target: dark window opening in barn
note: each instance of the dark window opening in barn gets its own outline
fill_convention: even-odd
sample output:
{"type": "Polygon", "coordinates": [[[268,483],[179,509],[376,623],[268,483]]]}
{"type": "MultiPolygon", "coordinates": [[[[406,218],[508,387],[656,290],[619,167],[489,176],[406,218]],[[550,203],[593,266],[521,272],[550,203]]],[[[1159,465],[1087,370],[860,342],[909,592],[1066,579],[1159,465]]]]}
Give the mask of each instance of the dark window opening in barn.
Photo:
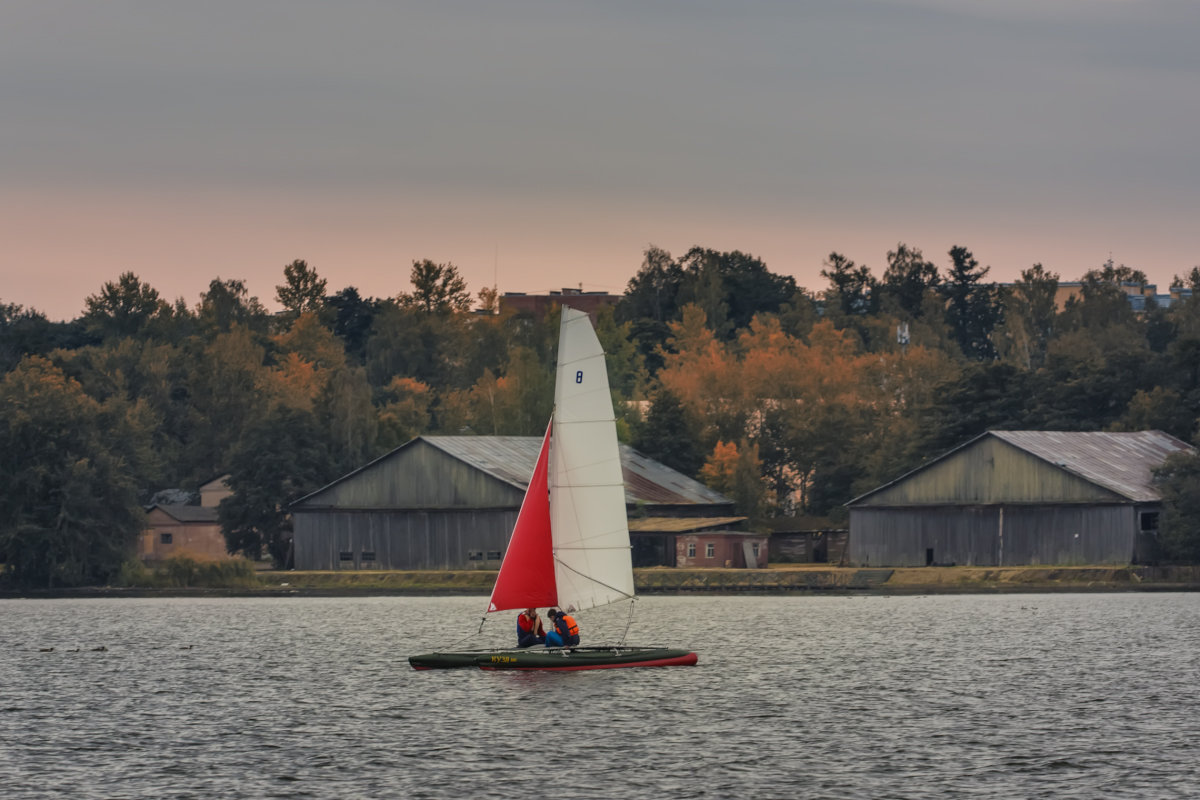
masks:
{"type": "Polygon", "coordinates": [[[827,540],[823,537],[819,537],[819,540],[813,545],[812,556],[812,562],[817,563],[828,563],[828,545],[827,540]]]}
{"type": "Polygon", "coordinates": [[[483,551],[472,550],[468,552],[468,561],[479,561],[483,560],[483,551]]]}
{"type": "Polygon", "coordinates": [[[376,555],[374,551],[363,551],[361,554],[361,561],[366,562],[374,562],[376,559],[376,555]]]}
{"type": "Polygon", "coordinates": [[[926,548],[926,566],[930,566],[934,565],[934,548],[926,548]]]}
{"type": "Polygon", "coordinates": [[[755,557],[759,557],[759,547],[760,547],[758,543],[752,543],[752,552],[755,557]]]}
{"type": "Polygon", "coordinates": [[[1140,516],[1140,529],[1144,532],[1152,532],[1158,530],[1159,520],[1159,512],[1143,512],[1140,516]]]}
{"type": "Polygon", "coordinates": [[[354,558],[352,551],[339,551],[339,560],[342,562],[353,562],[354,558]]]}
{"type": "Polygon", "coordinates": [[[173,533],[160,533],[160,544],[173,544],[173,533]]]}
{"type": "Polygon", "coordinates": [[[687,544],[687,556],[693,559],[696,555],[696,544],[693,542],[687,544]]]}
{"type": "Polygon", "coordinates": [[[488,560],[497,560],[501,559],[502,555],[501,551],[488,551],[488,560]]]}
{"type": "Polygon", "coordinates": [[[706,544],[706,557],[711,558],[715,557],[715,544],[711,542],[706,544]]]}

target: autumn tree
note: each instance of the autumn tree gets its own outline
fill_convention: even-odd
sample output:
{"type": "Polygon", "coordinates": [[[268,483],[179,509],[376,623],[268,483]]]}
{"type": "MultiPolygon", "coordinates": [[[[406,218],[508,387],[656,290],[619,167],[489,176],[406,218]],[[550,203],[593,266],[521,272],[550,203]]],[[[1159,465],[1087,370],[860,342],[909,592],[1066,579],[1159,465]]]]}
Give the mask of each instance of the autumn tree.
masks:
{"type": "Polygon", "coordinates": [[[744,438],[739,444],[718,442],[699,473],[700,480],[711,488],[733,499],[739,512],[754,521],[761,520],[767,507],[767,489],[762,477],[762,466],[758,458],[758,446],[744,438]]]}
{"type": "Polygon", "coordinates": [[[554,389],[554,371],[533,352],[525,347],[517,347],[512,350],[501,375],[487,369],[466,394],[469,416],[466,422],[475,433],[487,435],[542,435],[552,412],[554,389]]]}
{"type": "Polygon", "coordinates": [[[28,357],[0,381],[0,405],[6,410],[0,422],[0,549],[8,573],[15,581],[47,587],[106,582],[132,554],[144,518],[137,501],[138,442],[146,433],[130,422],[127,405],[119,398],[105,405],[85,395],[80,385],[42,357],[28,357]]]}
{"type": "Polygon", "coordinates": [[[384,451],[390,450],[429,430],[431,419],[430,409],[434,398],[429,386],[411,378],[395,377],[382,392],[383,401],[377,412],[378,422],[378,443],[384,451]]]}
{"type": "Polygon", "coordinates": [[[742,374],[737,365],[737,355],[726,342],[721,341],[708,325],[705,311],[690,303],[682,309],[682,320],[670,324],[671,336],[666,343],[670,351],[658,376],[659,383],[683,403],[692,418],[702,422],[702,427],[698,430],[703,450],[707,451],[717,440],[738,441],[745,433],[749,417],[754,411],[753,406],[745,402],[747,388],[741,381],[742,374]]]}

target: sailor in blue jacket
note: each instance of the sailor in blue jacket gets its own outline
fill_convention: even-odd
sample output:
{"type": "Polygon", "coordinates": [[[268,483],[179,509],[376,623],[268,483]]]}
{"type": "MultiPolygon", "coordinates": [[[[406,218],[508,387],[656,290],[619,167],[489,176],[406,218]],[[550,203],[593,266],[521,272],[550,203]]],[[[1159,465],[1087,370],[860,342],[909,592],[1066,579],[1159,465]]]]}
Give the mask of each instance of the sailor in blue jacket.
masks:
{"type": "Polygon", "coordinates": [[[580,629],[574,618],[557,609],[551,609],[548,613],[552,620],[554,629],[547,633],[545,643],[547,647],[572,647],[580,644],[580,629]]]}

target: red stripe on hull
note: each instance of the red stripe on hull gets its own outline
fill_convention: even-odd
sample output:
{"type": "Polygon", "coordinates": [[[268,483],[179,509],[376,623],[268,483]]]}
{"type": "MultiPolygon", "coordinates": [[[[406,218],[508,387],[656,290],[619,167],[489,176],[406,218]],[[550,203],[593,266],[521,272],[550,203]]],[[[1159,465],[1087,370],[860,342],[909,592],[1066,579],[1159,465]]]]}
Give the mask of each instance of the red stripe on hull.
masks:
{"type": "Polygon", "coordinates": [[[604,669],[642,667],[692,666],[697,663],[698,657],[694,652],[677,657],[644,661],[606,664],[576,665],[557,667],[540,666],[499,668],[491,665],[480,665],[480,670],[491,671],[572,671],[604,669]]]}

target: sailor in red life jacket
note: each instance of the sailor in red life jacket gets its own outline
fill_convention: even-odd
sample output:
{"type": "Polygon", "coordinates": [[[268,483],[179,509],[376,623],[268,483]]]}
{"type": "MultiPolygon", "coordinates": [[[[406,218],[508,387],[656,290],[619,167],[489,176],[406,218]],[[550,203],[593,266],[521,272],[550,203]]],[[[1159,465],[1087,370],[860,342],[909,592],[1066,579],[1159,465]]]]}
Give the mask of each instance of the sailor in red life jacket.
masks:
{"type": "Polygon", "coordinates": [[[530,608],[518,615],[517,626],[518,648],[524,648],[546,642],[546,634],[541,620],[535,608],[530,608]]]}
{"type": "Polygon", "coordinates": [[[547,614],[552,618],[554,629],[546,635],[545,642],[546,647],[572,647],[580,644],[580,629],[574,618],[557,609],[551,609],[547,614]]]}

